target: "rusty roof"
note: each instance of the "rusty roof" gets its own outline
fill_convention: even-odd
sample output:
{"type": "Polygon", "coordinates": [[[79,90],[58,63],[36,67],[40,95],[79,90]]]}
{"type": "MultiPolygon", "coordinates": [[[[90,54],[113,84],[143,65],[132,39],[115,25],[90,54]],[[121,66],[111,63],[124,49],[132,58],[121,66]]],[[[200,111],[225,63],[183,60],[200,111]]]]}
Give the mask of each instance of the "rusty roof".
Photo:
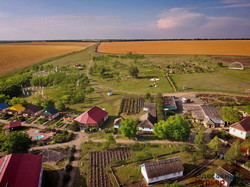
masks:
{"type": "Polygon", "coordinates": [[[230,173],[230,172],[223,168],[219,166],[215,171],[214,173],[220,176],[220,178],[221,178],[228,183],[229,182],[233,180],[234,175],[230,173]]]}
{"type": "Polygon", "coordinates": [[[210,118],[216,118],[214,119],[222,120],[222,118],[220,114],[219,115],[219,110],[221,110],[212,106],[206,105],[201,105],[202,111],[203,109],[204,114],[210,118]]]}
{"type": "Polygon", "coordinates": [[[184,168],[180,157],[174,157],[172,158],[167,159],[151,162],[143,164],[145,165],[145,168],[148,176],[148,178],[153,178],[170,174],[179,172],[184,171],[184,168]]]}
{"type": "Polygon", "coordinates": [[[233,128],[246,132],[250,132],[250,115],[249,115],[243,119],[242,120],[231,125],[229,126],[232,128],[233,128]]]}

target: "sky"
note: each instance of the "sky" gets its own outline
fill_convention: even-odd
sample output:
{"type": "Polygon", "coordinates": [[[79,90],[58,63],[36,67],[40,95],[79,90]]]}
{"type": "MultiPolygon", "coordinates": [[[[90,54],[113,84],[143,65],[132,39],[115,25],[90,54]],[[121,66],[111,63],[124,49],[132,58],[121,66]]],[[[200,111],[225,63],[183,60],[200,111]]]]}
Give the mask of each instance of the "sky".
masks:
{"type": "Polygon", "coordinates": [[[176,39],[215,38],[250,38],[250,0],[0,0],[0,40],[38,40],[83,39],[176,39]]]}

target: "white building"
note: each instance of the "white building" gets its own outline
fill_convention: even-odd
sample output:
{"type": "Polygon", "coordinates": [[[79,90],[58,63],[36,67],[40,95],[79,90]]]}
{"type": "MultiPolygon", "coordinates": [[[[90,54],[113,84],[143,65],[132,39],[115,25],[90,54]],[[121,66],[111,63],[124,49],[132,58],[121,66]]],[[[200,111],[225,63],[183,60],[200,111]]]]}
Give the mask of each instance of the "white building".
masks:
{"type": "Polygon", "coordinates": [[[219,183],[225,186],[230,186],[230,184],[233,180],[234,179],[234,175],[229,172],[223,168],[219,166],[215,171],[214,176],[215,179],[221,182],[219,183]]]}
{"type": "Polygon", "coordinates": [[[243,119],[242,120],[231,125],[230,124],[229,133],[232,135],[242,139],[246,139],[250,133],[250,115],[249,115],[243,119]]]}
{"type": "Polygon", "coordinates": [[[166,180],[183,176],[184,168],[181,161],[180,157],[174,157],[172,158],[167,159],[151,162],[142,164],[141,167],[141,172],[144,178],[148,184],[151,184],[157,182],[166,180]]]}

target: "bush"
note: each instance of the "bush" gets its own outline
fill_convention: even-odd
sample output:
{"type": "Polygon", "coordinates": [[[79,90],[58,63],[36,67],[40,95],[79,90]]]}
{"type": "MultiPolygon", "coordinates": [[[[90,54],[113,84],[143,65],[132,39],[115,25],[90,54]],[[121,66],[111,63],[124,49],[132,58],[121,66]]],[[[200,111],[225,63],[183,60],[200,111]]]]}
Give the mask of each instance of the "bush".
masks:
{"type": "Polygon", "coordinates": [[[69,182],[71,178],[69,174],[68,173],[64,173],[63,178],[63,183],[68,183],[69,182]]]}
{"type": "Polygon", "coordinates": [[[69,164],[68,164],[65,166],[66,172],[70,172],[73,168],[73,166],[69,164]]]}
{"type": "Polygon", "coordinates": [[[69,156],[69,160],[70,162],[75,160],[75,158],[72,154],[69,156]]]}
{"type": "Polygon", "coordinates": [[[73,145],[71,149],[71,153],[74,153],[76,150],[75,145],[73,145]]]}

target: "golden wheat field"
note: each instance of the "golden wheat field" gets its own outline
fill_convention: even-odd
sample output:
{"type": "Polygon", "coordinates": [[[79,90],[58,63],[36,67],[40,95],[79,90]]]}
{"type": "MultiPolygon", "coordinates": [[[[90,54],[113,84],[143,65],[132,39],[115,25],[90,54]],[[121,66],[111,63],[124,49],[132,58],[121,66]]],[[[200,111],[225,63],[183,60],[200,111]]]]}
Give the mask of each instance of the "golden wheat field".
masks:
{"type": "Polygon", "coordinates": [[[29,66],[45,59],[52,58],[50,57],[58,56],[72,52],[82,50],[89,46],[94,44],[95,43],[81,42],[32,42],[30,43],[16,43],[0,44],[0,75],[10,72],[14,70],[29,66]]]}
{"type": "Polygon", "coordinates": [[[250,56],[250,40],[207,40],[205,41],[147,41],[125,42],[102,42],[98,49],[98,52],[105,53],[124,54],[130,52],[141,54],[193,54],[216,55],[229,55],[246,56],[250,56]]]}

